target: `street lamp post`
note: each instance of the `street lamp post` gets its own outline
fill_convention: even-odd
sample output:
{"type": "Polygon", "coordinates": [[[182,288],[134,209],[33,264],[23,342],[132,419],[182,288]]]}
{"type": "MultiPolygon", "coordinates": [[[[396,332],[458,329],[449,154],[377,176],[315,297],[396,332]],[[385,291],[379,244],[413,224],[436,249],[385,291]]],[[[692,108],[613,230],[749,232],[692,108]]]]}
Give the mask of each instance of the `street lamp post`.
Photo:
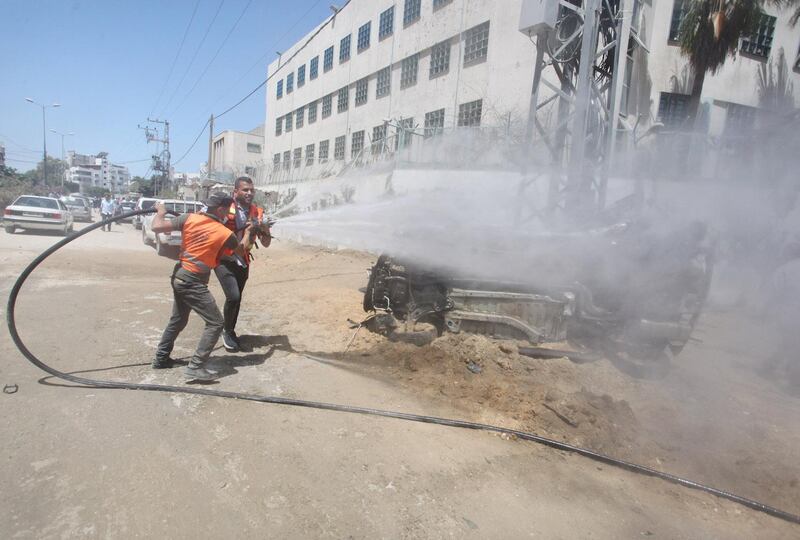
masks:
{"type": "Polygon", "coordinates": [[[46,105],[35,102],[32,98],[24,98],[28,102],[41,107],[42,109],[43,131],[43,158],[44,180],[44,184],[47,185],[48,184],[47,177],[47,164],[46,141],[46,120],[45,111],[47,107],[60,107],[60,103],[54,103],[50,105],[46,105]]]}
{"type": "MultiPolygon", "coordinates": [[[[65,149],[64,142],[65,136],[74,136],[75,134],[74,132],[62,133],[54,129],[50,129],[51,132],[61,136],[61,158],[62,162],[65,162],[65,149]]],[[[65,180],[64,177],[66,173],[66,169],[62,174],[61,182],[62,190],[63,191],[64,184],[65,180]]]]}

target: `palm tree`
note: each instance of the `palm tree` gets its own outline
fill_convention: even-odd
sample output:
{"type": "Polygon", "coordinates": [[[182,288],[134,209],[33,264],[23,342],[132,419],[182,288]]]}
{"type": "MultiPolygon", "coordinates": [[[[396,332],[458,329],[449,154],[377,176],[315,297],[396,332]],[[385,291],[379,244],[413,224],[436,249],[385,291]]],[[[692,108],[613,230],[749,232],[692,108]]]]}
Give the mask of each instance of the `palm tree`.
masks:
{"type": "MultiPolygon", "coordinates": [[[[736,54],[741,37],[751,33],[761,14],[762,0],[683,0],[689,3],[689,8],[681,23],[678,33],[678,39],[682,54],[687,56],[694,75],[687,114],[690,121],[694,120],[698,110],[705,77],[707,72],[714,74],[724,63],[728,57],[736,54]]],[[[783,0],[787,2],[800,2],[800,0],[783,0]]]]}

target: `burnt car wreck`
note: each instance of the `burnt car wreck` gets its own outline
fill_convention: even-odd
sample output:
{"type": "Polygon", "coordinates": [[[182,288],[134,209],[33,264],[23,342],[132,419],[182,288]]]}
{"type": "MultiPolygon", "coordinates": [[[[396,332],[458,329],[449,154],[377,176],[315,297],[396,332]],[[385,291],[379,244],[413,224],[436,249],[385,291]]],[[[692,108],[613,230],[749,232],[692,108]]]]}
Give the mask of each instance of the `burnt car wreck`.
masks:
{"type": "Polygon", "coordinates": [[[363,301],[364,311],[374,314],[367,325],[370,330],[389,335],[413,331],[420,322],[432,325],[440,336],[444,332],[481,334],[500,339],[524,340],[534,345],[567,341],[586,349],[623,351],[632,357],[651,358],[666,352],[677,355],[690,339],[709,289],[713,268],[713,243],[705,225],[694,223],[674,231],[660,233],[640,224],[625,223],[581,233],[549,234],[525,238],[527,261],[520,257],[530,267],[529,280],[489,279],[470,275],[462,269],[441,265],[421,264],[383,254],[371,269],[363,301]]]}

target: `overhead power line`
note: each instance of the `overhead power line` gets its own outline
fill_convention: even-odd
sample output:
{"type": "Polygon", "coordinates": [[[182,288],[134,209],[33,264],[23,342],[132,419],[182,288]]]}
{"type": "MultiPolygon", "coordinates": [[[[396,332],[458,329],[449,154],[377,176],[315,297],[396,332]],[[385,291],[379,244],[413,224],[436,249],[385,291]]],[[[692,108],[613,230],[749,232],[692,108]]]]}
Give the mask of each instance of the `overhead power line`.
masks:
{"type": "Polygon", "coordinates": [[[177,165],[180,162],[189,154],[205,131],[209,124],[210,119],[206,121],[206,122],[201,130],[191,145],[181,157],[173,162],[173,165],[177,165]]]}

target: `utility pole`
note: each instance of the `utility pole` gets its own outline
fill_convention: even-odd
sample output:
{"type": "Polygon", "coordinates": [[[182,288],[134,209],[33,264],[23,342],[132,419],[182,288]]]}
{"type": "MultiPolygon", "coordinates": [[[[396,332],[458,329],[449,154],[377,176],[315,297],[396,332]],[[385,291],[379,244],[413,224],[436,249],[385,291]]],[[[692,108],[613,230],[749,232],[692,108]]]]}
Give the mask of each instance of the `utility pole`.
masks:
{"type": "Polygon", "coordinates": [[[46,187],[48,183],[47,178],[48,174],[47,165],[46,138],[46,117],[45,112],[46,108],[51,107],[60,107],[60,103],[54,103],[50,105],[46,105],[35,102],[32,98],[25,98],[26,101],[42,108],[43,134],[43,164],[44,184],[46,187]]]}
{"type": "Polygon", "coordinates": [[[209,126],[210,126],[209,133],[209,145],[207,165],[208,172],[207,170],[208,179],[211,180],[214,167],[213,145],[214,129],[214,117],[213,113],[210,117],[209,126]]]}
{"type": "Polygon", "coordinates": [[[153,171],[161,175],[154,175],[154,195],[158,195],[163,191],[164,185],[171,186],[171,166],[170,164],[171,156],[169,148],[169,122],[165,120],[153,119],[148,118],[148,123],[160,124],[164,124],[164,133],[163,137],[159,137],[158,128],[152,128],[149,126],[137,126],[145,131],[146,138],[148,143],[154,142],[163,144],[163,150],[159,153],[152,155],[152,163],[151,167],[153,171]]]}
{"type": "MultiPolygon", "coordinates": [[[[62,163],[66,166],[65,155],[65,148],[64,141],[66,136],[73,136],[76,134],[73,132],[63,133],[58,131],[54,129],[50,129],[51,132],[61,136],[61,157],[62,163]]],[[[66,167],[65,169],[62,173],[61,183],[62,191],[64,186],[65,178],[67,171],[66,167]]]]}

